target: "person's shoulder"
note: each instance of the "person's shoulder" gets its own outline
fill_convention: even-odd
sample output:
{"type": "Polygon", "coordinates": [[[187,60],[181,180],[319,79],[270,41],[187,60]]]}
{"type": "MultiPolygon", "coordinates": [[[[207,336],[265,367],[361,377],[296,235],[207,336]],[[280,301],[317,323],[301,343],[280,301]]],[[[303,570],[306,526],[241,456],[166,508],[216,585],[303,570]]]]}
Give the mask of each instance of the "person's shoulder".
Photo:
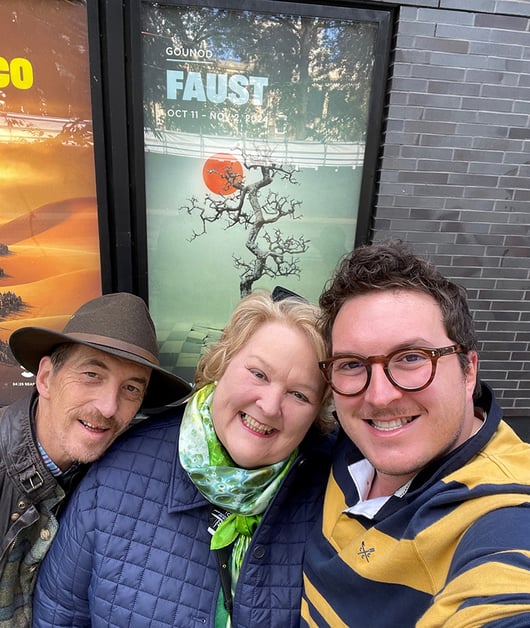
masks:
{"type": "Polygon", "coordinates": [[[528,465],[530,458],[530,443],[523,440],[520,437],[507,422],[503,418],[499,423],[497,428],[492,438],[487,444],[484,450],[487,454],[493,457],[499,457],[507,460],[522,461],[524,468],[528,470],[528,475],[530,478],[530,465],[528,465]]]}
{"type": "MultiPolygon", "coordinates": [[[[519,492],[528,496],[526,500],[530,500],[530,445],[519,438],[509,425],[502,419],[492,435],[483,446],[478,449],[475,455],[453,473],[453,478],[469,488],[475,487],[482,492],[487,491],[486,485],[495,493],[508,493],[519,492]]],[[[476,438],[480,435],[478,431],[476,438]]]]}
{"type": "Polygon", "coordinates": [[[10,404],[0,407],[0,425],[4,418],[11,418],[18,422],[22,416],[29,420],[30,409],[34,399],[37,396],[35,391],[25,395],[15,400],[10,404]]]}
{"type": "MultiPolygon", "coordinates": [[[[182,412],[178,409],[173,409],[155,416],[146,417],[123,433],[100,458],[91,464],[86,475],[79,486],[82,490],[77,492],[77,502],[92,509],[97,501],[117,490],[124,494],[130,491],[136,492],[146,479],[157,479],[163,484],[167,483],[167,478],[171,476],[175,463],[180,422],[182,412]]],[[[149,490],[155,490],[154,486],[159,486],[158,481],[149,490]]]]}
{"type": "Polygon", "coordinates": [[[312,426],[300,446],[301,452],[310,457],[323,458],[330,459],[337,442],[340,431],[338,425],[327,431],[323,431],[316,426],[312,426]]]}
{"type": "Polygon", "coordinates": [[[30,410],[34,395],[30,394],[22,397],[7,405],[0,408],[0,455],[2,459],[9,457],[14,451],[25,447],[34,452],[35,457],[39,456],[37,455],[36,444],[31,427],[30,410]]]}
{"type": "Polygon", "coordinates": [[[129,458],[133,455],[143,459],[153,457],[170,460],[173,458],[181,423],[183,407],[172,407],[158,414],[142,417],[132,424],[125,433],[121,435],[109,449],[100,461],[100,466],[105,463],[114,464],[123,457],[129,458]]]}
{"type": "Polygon", "coordinates": [[[135,419],[126,433],[130,437],[141,437],[146,434],[179,432],[185,404],[177,406],[171,406],[163,409],[153,414],[140,415],[135,419]]]}

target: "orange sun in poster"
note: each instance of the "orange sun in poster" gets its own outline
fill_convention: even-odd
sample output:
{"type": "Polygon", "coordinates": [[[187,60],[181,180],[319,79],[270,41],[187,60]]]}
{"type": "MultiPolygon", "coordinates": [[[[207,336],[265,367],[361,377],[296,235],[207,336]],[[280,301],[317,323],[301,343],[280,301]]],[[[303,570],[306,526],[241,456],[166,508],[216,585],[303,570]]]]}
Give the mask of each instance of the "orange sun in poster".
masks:
{"type": "Polygon", "coordinates": [[[243,178],[243,167],[239,160],[229,153],[216,153],[206,160],[202,171],[204,183],[212,193],[223,195],[229,195],[234,193],[237,189],[232,183],[240,183],[243,178]]]}

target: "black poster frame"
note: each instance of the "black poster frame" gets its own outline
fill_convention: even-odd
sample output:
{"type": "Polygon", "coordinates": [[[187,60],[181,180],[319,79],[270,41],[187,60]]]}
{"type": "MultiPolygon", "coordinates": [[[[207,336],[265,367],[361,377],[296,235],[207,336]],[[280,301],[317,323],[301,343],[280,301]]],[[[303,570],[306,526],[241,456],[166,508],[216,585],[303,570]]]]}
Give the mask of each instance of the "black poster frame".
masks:
{"type": "MultiPolygon", "coordinates": [[[[87,0],[94,126],[97,187],[100,231],[103,292],[124,290],[138,294],[148,301],[148,278],[143,111],[142,52],[140,17],[142,0],[133,0],[117,3],[113,0],[87,0]]],[[[346,2],[327,4],[291,2],[287,0],[253,0],[245,3],[245,10],[289,11],[294,14],[328,15],[377,21],[378,29],[374,60],[373,81],[356,230],[354,240],[356,246],[369,240],[373,201],[376,191],[376,174],[380,151],[393,23],[393,9],[388,7],[346,2]]],[[[241,9],[240,3],[229,0],[165,0],[164,5],[199,5],[207,7],[233,7],[241,9]]]]}

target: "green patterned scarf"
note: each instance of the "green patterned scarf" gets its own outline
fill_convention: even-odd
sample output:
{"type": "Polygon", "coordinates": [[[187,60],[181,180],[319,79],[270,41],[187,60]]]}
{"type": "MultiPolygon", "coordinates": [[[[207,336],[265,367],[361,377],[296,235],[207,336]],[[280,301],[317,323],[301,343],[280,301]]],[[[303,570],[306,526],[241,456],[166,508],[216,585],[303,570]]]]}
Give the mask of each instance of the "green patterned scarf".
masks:
{"type": "Polygon", "coordinates": [[[209,502],[230,512],[229,516],[219,525],[212,537],[211,549],[219,549],[234,543],[230,561],[231,578],[233,595],[244,556],[254,532],[269,502],[277,491],[282,480],[297,455],[297,449],[287,458],[275,464],[255,469],[246,469],[237,467],[217,437],[211,416],[211,406],[216,384],[208,384],[196,392],[188,402],[184,411],[179,440],[179,456],[181,464],[196,487],[209,502]]]}

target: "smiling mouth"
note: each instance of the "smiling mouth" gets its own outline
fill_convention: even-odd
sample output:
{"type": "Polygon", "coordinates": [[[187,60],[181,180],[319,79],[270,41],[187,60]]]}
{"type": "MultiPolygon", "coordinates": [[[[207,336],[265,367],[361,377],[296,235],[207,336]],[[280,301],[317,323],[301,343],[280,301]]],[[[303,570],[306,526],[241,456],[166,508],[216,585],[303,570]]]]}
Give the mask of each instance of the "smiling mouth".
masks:
{"type": "Polygon", "coordinates": [[[240,416],[243,423],[250,430],[262,435],[269,435],[278,430],[274,428],[261,423],[252,417],[243,412],[240,412],[240,416]]]}
{"type": "Polygon", "coordinates": [[[376,429],[382,431],[390,431],[395,430],[404,426],[414,421],[416,417],[408,417],[406,418],[396,419],[388,421],[384,421],[372,420],[369,421],[370,425],[376,429]]]}
{"type": "Polygon", "coordinates": [[[96,426],[92,424],[82,420],[78,421],[87,429],[90,431],[97,433],[102,433],[108,431],[109,428],[105,428],[96,426]]]}

